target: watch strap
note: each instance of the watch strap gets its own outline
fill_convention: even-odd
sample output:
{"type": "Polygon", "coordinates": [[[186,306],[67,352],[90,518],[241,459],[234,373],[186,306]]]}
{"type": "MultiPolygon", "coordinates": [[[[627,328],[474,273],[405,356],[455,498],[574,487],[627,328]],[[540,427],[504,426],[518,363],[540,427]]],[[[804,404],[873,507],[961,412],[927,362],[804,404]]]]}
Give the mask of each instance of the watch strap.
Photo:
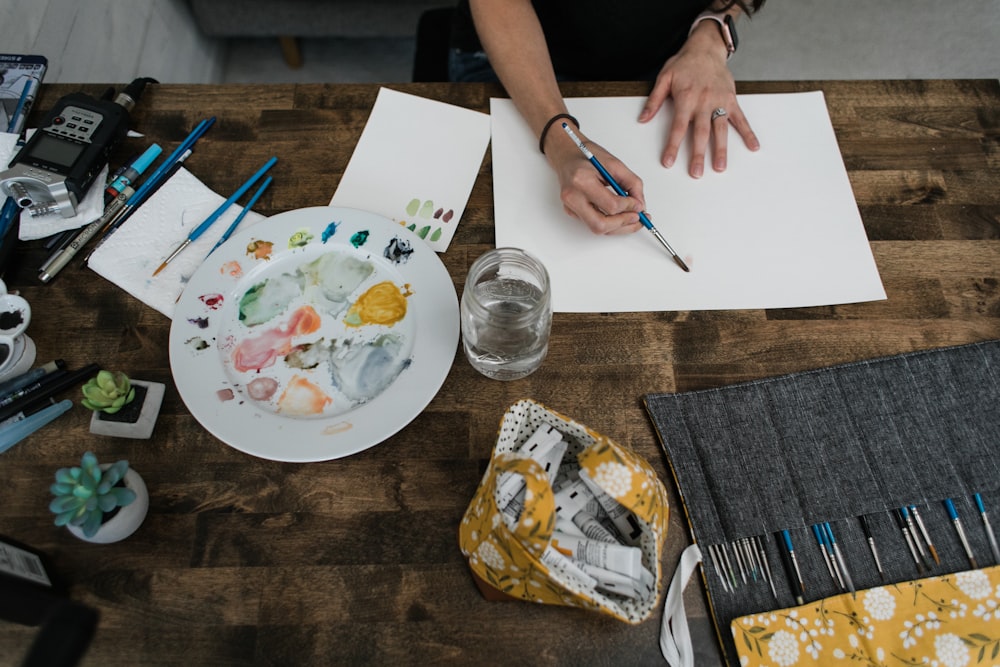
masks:
{"type": "Polygon", "coordinates": [[[710,20],[717,23],[727,50],[727,61],[736,52],[738,44],[738,39],[732,15],[725,12],[721,12],[705,11],[698,15],[692,24],[689,34],[690,35],[699,24],[705,20],[710,20]]]}

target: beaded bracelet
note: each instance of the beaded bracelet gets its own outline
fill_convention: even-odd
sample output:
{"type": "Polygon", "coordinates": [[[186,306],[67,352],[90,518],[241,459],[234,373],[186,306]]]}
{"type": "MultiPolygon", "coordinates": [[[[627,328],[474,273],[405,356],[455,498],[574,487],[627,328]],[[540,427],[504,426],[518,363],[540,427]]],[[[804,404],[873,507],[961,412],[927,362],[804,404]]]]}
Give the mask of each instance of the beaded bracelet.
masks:
{"type": "Polygon", "coordinates": [[[578,120],[568,113],[560,113],[548,120],[540,134],[539,143],[540,152],[544,155],[544,143],[547,133],[553,124],[560,119],[565,119],[571,121],[579,131],[580,127],[578,120]]]}

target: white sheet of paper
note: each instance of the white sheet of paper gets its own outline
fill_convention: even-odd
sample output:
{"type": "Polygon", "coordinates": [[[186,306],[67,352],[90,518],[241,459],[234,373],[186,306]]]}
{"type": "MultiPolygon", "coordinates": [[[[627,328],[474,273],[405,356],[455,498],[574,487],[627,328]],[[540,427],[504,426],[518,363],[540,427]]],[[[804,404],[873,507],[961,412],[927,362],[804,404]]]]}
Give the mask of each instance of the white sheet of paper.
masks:
{"type": "Polygon", "coordinates": [[[387,89],[381,87],[368,121],[330,204],[361,209],[377,213],[413,229],[437,252],[446,251],[463,213],[490,140],[490,120],[488,115],[461,107],[387,89]]]}
{"type": "Polygon", "coordinates": [[[728,130],[729,167],[717,174],[708,165],[701,180],[688,176],[689,148],[687,140],[674,167],[666,170],[659,162],[673,109],[668,105],[647,125],[636,121],[645,99],[639,97],[567,99],[568,110],[579,119],[588,139],[604,146],[643,179],[646,204],[653,223],[692,271],[685,274],[647,230],[624,236],[598,236],[563,211],[556,176],[537,149],[537,141],[509,99],[491,99],[496,245],[524,248],[542,260],[551,277],[554,310],[561,312],[606,312],[781,308],[860,302],[886,298],[821,92],[738,96],[740,103],[763,147],[755,153],[748,150],[734,129],[728,130]]]}

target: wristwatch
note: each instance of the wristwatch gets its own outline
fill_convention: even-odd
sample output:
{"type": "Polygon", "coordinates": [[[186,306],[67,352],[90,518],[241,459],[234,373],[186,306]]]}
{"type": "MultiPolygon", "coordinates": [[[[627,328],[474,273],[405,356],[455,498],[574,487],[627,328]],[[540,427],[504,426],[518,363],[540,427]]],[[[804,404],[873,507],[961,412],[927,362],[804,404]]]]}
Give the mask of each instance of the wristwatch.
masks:
{"type": "Polygon", "coordinates": [[[702,20],[710,20],[714,21],[718,24],[722,37],[727,49],[727,61],[736,52],[738,44],[738,38],[733,17],[729,14],[724,12],[719,12],[705,11],[696,17],[689,32],[689,36],[699,24],[702,20]]]}

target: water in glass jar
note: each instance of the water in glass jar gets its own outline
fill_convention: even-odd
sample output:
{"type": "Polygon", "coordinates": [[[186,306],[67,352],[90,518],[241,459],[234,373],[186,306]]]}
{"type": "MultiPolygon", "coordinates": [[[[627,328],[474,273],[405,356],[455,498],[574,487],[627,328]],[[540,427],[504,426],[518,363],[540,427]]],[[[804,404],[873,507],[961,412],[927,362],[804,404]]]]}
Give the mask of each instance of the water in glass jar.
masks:
{"type": "Polygon", "coordinates": [[[546,294],[537,285],[515,278],[498,276],[493,279],[476,284],[463,297],[465,307],[462,320],[463,343],[466,355],[473,367],[481,373],[493,379],[512,380],[526,376],[538,368],[546,356],[551,316],[546,294]],[[467,300],[475,300],[477,307],[471,307],[467,300]],[[530,315],[532,310],[539,311],[536,318],[530,315]]]}

